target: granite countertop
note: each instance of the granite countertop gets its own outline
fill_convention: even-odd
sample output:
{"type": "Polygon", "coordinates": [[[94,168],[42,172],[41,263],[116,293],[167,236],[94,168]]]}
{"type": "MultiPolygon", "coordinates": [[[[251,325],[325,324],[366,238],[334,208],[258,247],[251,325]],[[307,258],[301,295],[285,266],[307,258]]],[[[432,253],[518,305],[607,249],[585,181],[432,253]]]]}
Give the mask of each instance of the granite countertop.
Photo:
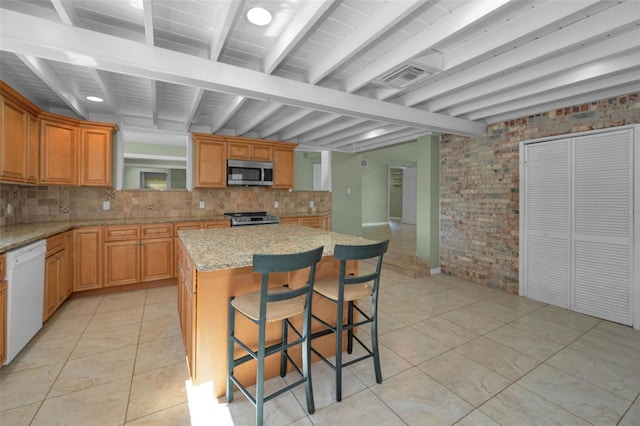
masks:
{"type": "Polygon", "coordinates": [[[206,218],[160,218],[116,219],[82,220],[72,221],[46,222],[11,225],[0,227],[0,254],[7,251],[30,243],[38,240],[47,238],[54,235],[74,228],[94,226],[108,226],[162,223],[199,222],[221,220],[225,220],[224,215],[216,215],[206,218]]]}
{"type": "Polygon", "coordinates": [[[376,243],[376,241],[354,236],[297,225],[261,225],[216,229],[190,230],[179,231],[178,235],[184,244],[187,251],[199,272],[203,272],[251,266],[253,261],[253,254],[283,254],[307,251],[324,245],[323,256],[332,256],[336,244],[361,245],[376,243]]]}

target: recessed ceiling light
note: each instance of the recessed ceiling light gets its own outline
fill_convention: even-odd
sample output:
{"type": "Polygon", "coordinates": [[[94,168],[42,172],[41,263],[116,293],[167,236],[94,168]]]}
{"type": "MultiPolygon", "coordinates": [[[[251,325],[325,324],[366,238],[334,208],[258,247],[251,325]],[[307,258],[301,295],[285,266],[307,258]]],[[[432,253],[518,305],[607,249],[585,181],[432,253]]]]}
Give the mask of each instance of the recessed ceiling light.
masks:
{"type": "Polygon", "coordinates": [[[247,11],[247,19],[253,24],[259,26],[264,26],[268,24],[272,21],[272,15],[268,10],[261,7],[253,7],[247,11]]]}
{"type": "Polygon", "coordinates": [[[100,103],[105,101],[103,100],[105,99],[95,96],[87,96],[86,99],[92,102],[100,103]]]}

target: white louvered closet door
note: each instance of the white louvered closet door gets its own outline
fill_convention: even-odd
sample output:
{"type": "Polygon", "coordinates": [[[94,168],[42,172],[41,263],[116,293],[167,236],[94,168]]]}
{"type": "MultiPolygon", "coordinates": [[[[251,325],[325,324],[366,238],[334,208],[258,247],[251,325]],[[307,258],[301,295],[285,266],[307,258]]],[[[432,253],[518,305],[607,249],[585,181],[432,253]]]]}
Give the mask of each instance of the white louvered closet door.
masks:
{"type": "Polygon", "coordinates": [[[524,155],[525,166],[524,170],[526,186],[525,190],[524,259],[524,277],[526,288],[526,296],[541,301],[565,308],[570,307],[570,223],[571,179],[570,158],[571,150],[570,139],[526,145],[524,155]]]}
{"type": "Polygon", "coordinates": [[[572,276],[572,310],[628,325],[632,325],[633,229],[633,140],[632,129],[577,137],[573,139],[574,161],[572,276]]]}

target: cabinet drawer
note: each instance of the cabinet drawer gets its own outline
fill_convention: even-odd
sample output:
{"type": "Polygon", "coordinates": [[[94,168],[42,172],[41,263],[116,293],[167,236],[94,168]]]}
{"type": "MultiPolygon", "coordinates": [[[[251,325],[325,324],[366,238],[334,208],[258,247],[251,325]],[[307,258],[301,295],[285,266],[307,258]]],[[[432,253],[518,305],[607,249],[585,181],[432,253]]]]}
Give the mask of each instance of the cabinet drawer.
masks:
{"type": "Polygon", "coordinates": [[[281,217],[280,220],[280,224],[300,224],[300,218],[296,217],[281,217]]]}
{"type": "Polygon", "coordinates": [[[183,230],[202,229],[203,227],[203,223],[201,222],[184,222],[180,223],[176,223],[174,226],[175,232],[176,237],[178,232],[179,231],[183,230]]]}
{"type": "Polygon", "coordinates": [[[110,227],[106,227],[104,233],[104,241],[115,241],[124,240],[135,239],[139,238],[140,234],[140,226],[112,226],[110,227]]]}
{"type": "Polygon", "coordinates": [[[315,228],[321,228],[322,226],[321,222],[321,218],[317,216],[313,216],[315,217],[302,217],[300,220],[300,224],[304,226],[315,228]]]}
{"type": "Polygon", "coordinates": [[[230,221],[228,220],[219,220],[217,221],[208,221],[203,224],[205,229],[209,229],[224,228],[230,227],[230,221]]]}
{"type": "Polygon", "coordinates": [[[48,238],[47,237],[46,244],[46,256],[53,254],[61,250],[66,247],[66,241],[65,234],[61,233],[48,238]]]}
{"type": "Polygon", "coordinates": [[[141,238],[150,238],[169,237],[173,236],[173,224],[163,224],[161,225],[143,225],[141,228],[141,238]]]}

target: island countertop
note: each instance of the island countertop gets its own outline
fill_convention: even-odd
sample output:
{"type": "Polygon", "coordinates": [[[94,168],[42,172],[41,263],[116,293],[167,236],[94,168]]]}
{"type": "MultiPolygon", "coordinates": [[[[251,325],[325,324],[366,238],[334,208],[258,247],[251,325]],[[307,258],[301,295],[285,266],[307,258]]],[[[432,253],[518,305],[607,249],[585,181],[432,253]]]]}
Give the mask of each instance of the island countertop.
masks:
{"type": "Polygon", "coordinates": [[[297,225],[289,224],[280,225],[260,225],[213,229],[191,230],[178,231],[178,235],[195,265],[197,271],[204,272],[251,266],[253,262],[253,254],[283,254],[307,251],[324,245],[323,256],[333,255],[335,244],[356,245],[363,245],[375,243],[376,241],[354,236],[297,225]]]}

